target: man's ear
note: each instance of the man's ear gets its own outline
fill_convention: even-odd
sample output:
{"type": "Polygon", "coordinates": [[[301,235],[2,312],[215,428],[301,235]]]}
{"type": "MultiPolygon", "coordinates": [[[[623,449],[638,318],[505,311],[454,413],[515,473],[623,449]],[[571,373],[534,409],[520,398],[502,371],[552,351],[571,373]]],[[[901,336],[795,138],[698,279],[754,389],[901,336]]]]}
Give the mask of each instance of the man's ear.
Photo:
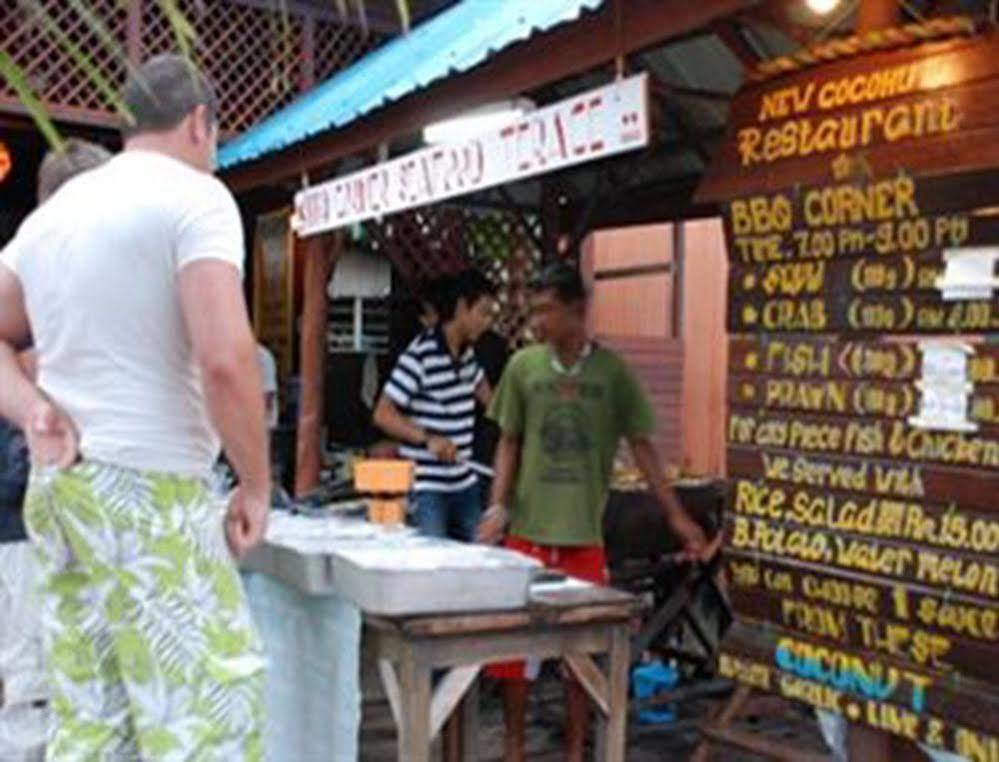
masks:
{"type": "Polygon", "coordinates": [[[207,107],[203,104],[198,104],[192,110],[186,118],[188,122],[187,127],[191,141],[196,144],[201,144],[207,142],[211,137],[211,131],[212,127],[209,119],[207,107]]]}

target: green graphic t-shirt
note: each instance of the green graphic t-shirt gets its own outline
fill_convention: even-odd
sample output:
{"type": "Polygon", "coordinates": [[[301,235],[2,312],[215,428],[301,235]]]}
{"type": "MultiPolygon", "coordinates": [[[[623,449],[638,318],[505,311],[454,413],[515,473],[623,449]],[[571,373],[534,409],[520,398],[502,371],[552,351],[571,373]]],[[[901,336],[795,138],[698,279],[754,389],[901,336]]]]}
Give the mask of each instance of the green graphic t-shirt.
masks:
{"type": "Polygon", "coordinates": [[[621,438],[649,435],[655,430],[655,417],[639,382],[623,360],[613,352],[597,346],[572,372],[562,372],[546,344],[524,349],[512,358],[495,392],[489,414],[505,433],[522,438],[520,465],[511,503],[511,534],[539,544],[561,546],[602,545],[602,516],[608,495],[613,463],[621,438]]]}

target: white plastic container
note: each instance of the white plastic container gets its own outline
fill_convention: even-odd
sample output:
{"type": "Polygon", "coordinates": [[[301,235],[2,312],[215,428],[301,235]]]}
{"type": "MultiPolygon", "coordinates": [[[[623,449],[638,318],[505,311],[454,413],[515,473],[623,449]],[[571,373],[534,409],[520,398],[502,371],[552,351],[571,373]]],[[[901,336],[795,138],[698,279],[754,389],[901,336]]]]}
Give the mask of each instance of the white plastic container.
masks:
{"type": "Polygon", "coordinates": [[[503,549],[421,537],[406,537],[375,543],[357,543],[337,549],[333,555],[333,575],[337,592],[367,613],[394,616],[437,613],[506,610],[521,608],[527,605],[530,584],[535,571],[541,567],[539,563],[519,553],[503,549]]]}

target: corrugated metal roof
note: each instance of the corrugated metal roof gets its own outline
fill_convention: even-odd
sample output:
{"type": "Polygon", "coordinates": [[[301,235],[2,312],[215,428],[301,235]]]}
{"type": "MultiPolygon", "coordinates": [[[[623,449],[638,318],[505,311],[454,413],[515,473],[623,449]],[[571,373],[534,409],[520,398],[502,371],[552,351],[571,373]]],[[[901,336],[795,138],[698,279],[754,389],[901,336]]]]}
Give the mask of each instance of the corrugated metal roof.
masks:
{"type": "Polygon", "coordinates": [[[226,144],[219,153],[219,166],[224,169],[283,149],[323,132],[343,127],[379,108],[454,74],[469,70],[510,45],[527,40],[535,34],[579,18],[583,12],[598,9],[605,0],[463,0],[457,4],[387,43],[226,144]]]}

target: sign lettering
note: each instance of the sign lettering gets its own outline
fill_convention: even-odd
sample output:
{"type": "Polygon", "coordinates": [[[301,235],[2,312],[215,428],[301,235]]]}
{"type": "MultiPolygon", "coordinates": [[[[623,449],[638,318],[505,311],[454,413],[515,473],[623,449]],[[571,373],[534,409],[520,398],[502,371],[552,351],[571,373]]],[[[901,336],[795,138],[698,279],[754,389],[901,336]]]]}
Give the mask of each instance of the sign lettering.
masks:
{"type": "Polygon", "coordinates": [[[295,199],[295,228],[298,236],[306,236],[578,164],[630,151],[648,145],[649,133],[646,74],[640,74],[531,112],[514,124],[453,145],[429,147],[299,192],[295,199]]]}
{"type": "Polygon", "coordinates": [[[728,437],[730,444],[792,449],[803,452],[879,457],[995,469],[999,469],[999,440],[992,437],[944,431],[932,431],[910,428],[905,421],[887,421],[810,416],[790,417],[777,414],[755,415],[735,410],[729,417],[728,437]]]}
{"type": "Polygon", "coordinates": [[[933,715],[877,700],[863,699],[819,682],[802,678],[785,672],[756,658],[749,658],[726,651],[721,654],[719,661],[719,673],[725,677],[833,712],[853,722],[863,721],[873,727],[923,743],[940,750],[958,754],[973,762],[996,762],[999,758],[999,739],[989,733],[971,730],[933,715]]]}

